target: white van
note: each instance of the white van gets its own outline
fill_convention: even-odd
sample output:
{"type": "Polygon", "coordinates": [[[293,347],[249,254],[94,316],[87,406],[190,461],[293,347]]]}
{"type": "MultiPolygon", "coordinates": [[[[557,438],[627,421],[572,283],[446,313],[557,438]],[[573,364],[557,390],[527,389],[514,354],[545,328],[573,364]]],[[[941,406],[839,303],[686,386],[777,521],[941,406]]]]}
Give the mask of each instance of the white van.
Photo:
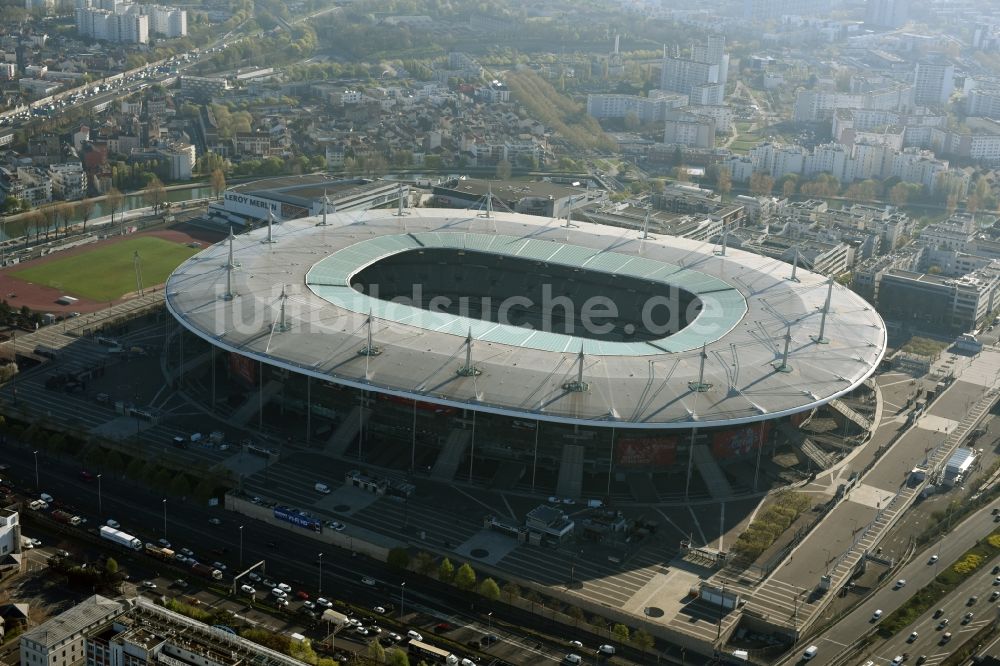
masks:
{"type": "Polygon", "coordinates": [[[46,493],[41,493],[39,496],[41,500],[49,504],[53,504],[54,500],[52,496],[46,493]]]}
{"type": "Polygon", "coordinates": [[[329,487],[325,484],[317,482],[314,487],[315,491],[324,494],[328,494],[331,492],[329,487]]]}
{"type": "Polygon", "coordinates": [[[814,645],[810,645],[804,652],[802,656],[802,661],[808,661],[814,658],[818,652],[818,647],[814,645]]]}

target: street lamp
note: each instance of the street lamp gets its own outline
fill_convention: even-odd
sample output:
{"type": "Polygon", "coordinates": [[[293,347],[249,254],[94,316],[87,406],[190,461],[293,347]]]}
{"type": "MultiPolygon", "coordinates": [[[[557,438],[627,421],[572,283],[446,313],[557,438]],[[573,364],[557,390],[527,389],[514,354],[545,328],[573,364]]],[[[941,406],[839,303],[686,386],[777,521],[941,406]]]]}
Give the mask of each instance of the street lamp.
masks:
{"type": "Polygon", "coordinates": [[[38,460],[37,455],[39,451],[35,450],[33,451],[34,459],[35,470],[36,484],[36,491],[40,486],[39,479],[38,460]]]}
{"type": "Polygon", "coordinates": [[[97,474],[96,476],[98,483],[98,492],[99,512],[101,518],[103,515],[102,501],[101,482],[102,474],[97,474]]]}
{"type": "Polygon", "coordinates": [[[488,621],[488,631],[492,631],[492,616],[493,612],[491,611],[487,613],[488,621]]]}
{"type": "Polygon", "coordinates": [[[163,538],[166,539],[167,535],[167,515],[166,511],[167,505],[167,499],[163,497],[162,501],[163,513],[163,538]]]}
{"type": "Polygon", "coordinates": [[[239,528],[240,547],[239,550],[239,560],[241,567],[243,564],[243,535],[244,525],[240,525],[239,528]]]}
{"type": "Polygon", "coordinates": [[[401,621],[404,615],[405,595],[405,588],[406,582],[404,581],[400,583],[401,598],[400,611],[399,616],[401,621]]]}
{"type": "Polygon", "coordinates": [[[319,575],[318,594],[322,594],[322,560],[323,554],[322,552],[318,554],[319,575]]]}

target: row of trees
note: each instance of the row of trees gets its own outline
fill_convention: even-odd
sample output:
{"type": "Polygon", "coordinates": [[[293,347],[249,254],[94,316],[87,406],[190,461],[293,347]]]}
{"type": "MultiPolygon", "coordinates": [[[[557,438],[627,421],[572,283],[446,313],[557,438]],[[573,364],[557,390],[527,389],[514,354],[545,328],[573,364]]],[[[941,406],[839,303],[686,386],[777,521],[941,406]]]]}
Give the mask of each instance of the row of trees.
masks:
{"type": "Polygon", "coordinates": [[[530,116],[556,131],[565,141],[578,150],[597,149],[610,151],[614,149],[614,144],[601,128],[597,120],[587,114],[585,108],[580,104],[559,93],[549,82],[530,70],[523,70],[516,72],[508,72],[506,79],[513,95],[527,110],[530,116]]]}
{"type": "Polygon", "coordinates": [[[447,556],[439,561],[434,556],[423,550],[412,557],[406,548],[394,548],[388,554],[387,563],[392,567],[411,570],[421,575],[432,577],[468,592],[478,594],[494,603],[504,597],[509,605],[520,601],[527,602],[532,613],[538,608],[548,608],[556,612],[561,612],[573,619],[577,628],[586,621],[598,634],[605,632],[620,643],[630,642],[644,652],[652,648],[655,642],[652,636],[642,628],[631,632],[628,626],[620,623],[611,624],[602,616],[594,615],[588,619],[586,615],[579,607],[566,605],[558,599],[543,597],[533,589],[524,590],[514,582],[505,583],[502,589],[492,576],[479,580],[473,567],[465,562],[456,567],[447,556]]]}

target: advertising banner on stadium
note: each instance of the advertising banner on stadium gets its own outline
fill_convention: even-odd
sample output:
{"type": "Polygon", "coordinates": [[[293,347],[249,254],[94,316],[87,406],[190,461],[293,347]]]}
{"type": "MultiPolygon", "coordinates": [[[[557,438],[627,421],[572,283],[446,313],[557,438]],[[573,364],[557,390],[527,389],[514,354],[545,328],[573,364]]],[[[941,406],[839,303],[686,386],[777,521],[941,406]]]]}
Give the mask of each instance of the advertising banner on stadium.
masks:
{"type": "Polygon", "coordinates": [[[229,359],[230,371],[233,376],[243,381],[249,387],[253,387],[256,383],[256,369],[257,363],[251,358],[234,353],[229,353],[229,359]]]}
{"type": "Polygon", "coordinates": [[[770,422],[764,422],[718,432],[712,435],[711,450],[714,457],[720,460],[747,454],[761,447],[766,440],[770,431],[771,426],[770,422]]]}
{"type": "Polygon", "coordinates": [[[322,526],[319,520],[311,516],[307,516],[295,509],[279,506],[274,508],[273,513],[275,518],[313,531],[318,533],[322,532],[322,526]]]}
{"type": "Polygon", "coordinates": [[[677,441],[675,437],[625,438],[618,440],[615,446],[615,466],[620,467],[667,467],[673,465],[676,459],[677,441]]]}

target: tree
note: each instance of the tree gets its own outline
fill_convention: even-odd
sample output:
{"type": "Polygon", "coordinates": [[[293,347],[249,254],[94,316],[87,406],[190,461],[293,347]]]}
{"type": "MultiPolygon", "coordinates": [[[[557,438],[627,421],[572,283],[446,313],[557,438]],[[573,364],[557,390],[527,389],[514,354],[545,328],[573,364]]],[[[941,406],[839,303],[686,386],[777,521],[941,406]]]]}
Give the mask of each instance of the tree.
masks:
{"type": "Polygon", "coordinates": [[[420,551],[414,556],[412,564],[414,570],[422,575],[429,575],[435,570],[435,557],[426,551],[420,551]]]}
{"type": "Polygon", "coordinates": [[[798,184],[798,177],[794,174],[789,174],[782,178],[781,189],[783,198],[788,198],[794,195],[796,192],[798,184]]]}
{"type": "Polygon", "coordinates": [[[901,182],[894,185],[889,191],[889,200],[892,205],[898,208],[907,205],[911,191],[909,187],[904,183],[901,182]]]}
{"type": "Polygon", "coordinates": [[[366,649],[369,660],[381,664],[386,662],[386,654],[383,647],[378,640],[373,640],[368,643],[367,651],[366,649]]]}
{"type": "Polygon", "coordinates": [[[464,590],[471,590],[475,588],[476,582],[476,574],[472,567],[467,563],[463,563],[456,572],[454,581],[456,586],[464,590]]]}
{"type": "Polygon", "coordinates": [[[450,582],[455,574],[455,570],[454,566],[446,556],[441,562],[438,568],[438,578],[444,582],[450,582]]]}
{"type": "Polygon", "coordinates": [[[749,186],[751,193],[757,196],[769,196],[774,186],[774,178],[765,172],[755,172],[751,174],[749,186]]]}
{"type": "Polygon", "coordinates": [[[220,197],[226,188],[226,181],[225,176],[221,168],[216,168],[211,172],[210,179],[210,185],[211,191],[214,197],[220,197]]]}
{"type": "Polygon", "coordinates": [[[65,202],[59,206],[59,212],[62,218],[64,235],[68,235],[71,222],[77,213],[77,206],[71,202],[65,202]]]}
{"type": "Polygon", "coordinates": [[[114,226],[114,217],[117,211],[122,207],[124,200],[124,196],[121,191],[114,187],[112,187],[108,192],[105,199],[109,209],[111,218],[111,225],[114,226]]]}
{"type": "Polygon", "coordinates": [[[628,642],[630,633],[627,626],[620,623],[615,623],[611,629],[611,634],[619,643],[628,642]]]}
{"type": "Polygon", "coordinates": [[[114,558],[110,557],[106,560],[105,569],[108,574],[116,574],[119,570],[119,566],[117,562],[114,558]]]}
{"type": "Polygon", "coordinates": [[[490,577],[488,577],[481,582],[479,586],[479,593],[491,601],[496,601],[500,596],[500,591],[499,587],[494,579],[490,577]]]}
{"type": "Polygon", "coordinates": [[[608,623],[606,619],[602,616],[598,615],[591,616],[590,624],[600,633],[602,631],[607,629],[608,623]]]}
{"type": "Polygon", "coordinates": [[[145,202],[153,208],[153,215],[157,214],[166,197],[166,189],[162,182],[157,176],[153,175],[143,192],[143,198],[145,202]]]}
{"type": "Polygon", "coordinates": [[[573,619],[577,628],[579,627],[580,622],[585,619],[585,615],[583,611],[579,607],[575,606],[570,606],[567,611],[567,615],[573,619]]]}
{"type": "Polygon", "coordinates": [[[94,211],[96,203],[93,199],[84,199],[78,204],[78,209],[82,222],[82,229],[85,234],[86,228],[87,223],[94,211]]]}
{"type": "Polygon", "coordinates": [[[387,558],[387,564],[392,567],[399,569],[407,569],[410,564],[410,557],[408,549],[404,547],[397,547],[389,550],[387,558]]]}
{"type": "Polygon", "coordinates": [[[404,652],[400,647],[395,647],[389,651],[387,655],[387,659],[386,663],[392,666],[411,666],[406,652],[404,652]]]}
{"type": "Polygon", "coordinates": [[[732,177],[731,172],[728,168],[724,167],[719,168],[715,180],[715,189],[719,194],[724,196],[730,192],[732,187],[732,177]]]}
{"type": "Polygon", "coordinates": [[[176,474],[169,484],[169,493],[172,495],[184,498],[191,494],[192,489],[190,483],[184,474],[176,474]]]}
{"type": "Polygon", "coordinates": [[[496,166],[496,170],[495,175],[498,180],[506,180],[510,179],[512,171],[512,167],[510,162],[505,159],[499,161],[496,166]]]}
{"type": "Polygon", "coordinates": [[[502,590],[504,595],[506,595],[508,603],[513,603],[514,597],[520,597],[522,593],[521,588],[515,583],[509,582],[504,585],[502,590]]]}
{"type": "Polygon", "coordinates": [[[646,631],[640,628],[635,631],[632,637],[633,642],[642,652],[644,656],[648,649],[654,648],[655,642],[653,637],[646,631]]]}

